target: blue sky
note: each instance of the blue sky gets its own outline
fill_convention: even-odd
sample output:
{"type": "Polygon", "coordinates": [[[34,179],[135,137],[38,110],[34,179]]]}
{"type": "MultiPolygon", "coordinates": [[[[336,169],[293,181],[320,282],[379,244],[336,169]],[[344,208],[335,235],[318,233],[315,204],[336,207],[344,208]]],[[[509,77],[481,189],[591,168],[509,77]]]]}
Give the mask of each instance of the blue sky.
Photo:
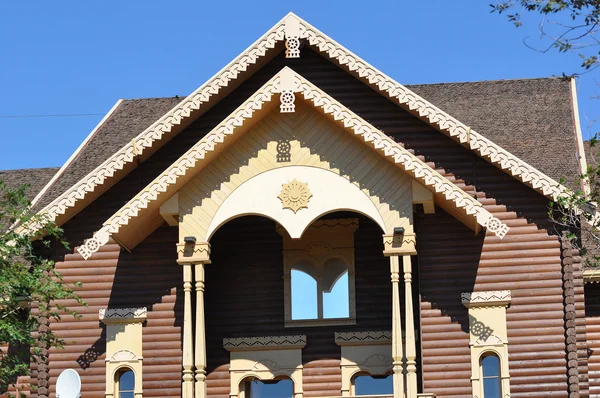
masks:
{"type": "MultiPolygon", "coordinates": [[[[533,45],[538,43],[537,18],[526,18],[524,28],[516,29],[504,17],[489,13],[490,0],[372,1],[219,1],[58,1],[51,2],[9,1],[0,3],[0,49],[3,57],[0,63],[0,169],[58,166],[62,164],[119,98],[159,97],[189,94],[253,42],[288,12],[293,11],[384,72],[404,84],[543,77],[577,70],[580,60],[576,54],[538,53],[522,44],[526,36],[533,45]],[[91,116],[14,118],[18,115],[92,114],[91,116]]],[[[578,81],[580,113],[585,136],[599,125],[589,127],[587,121],[600,115],[598,102],[588,98],[600,92],[592,75],[587,75],[578,81]]]]}

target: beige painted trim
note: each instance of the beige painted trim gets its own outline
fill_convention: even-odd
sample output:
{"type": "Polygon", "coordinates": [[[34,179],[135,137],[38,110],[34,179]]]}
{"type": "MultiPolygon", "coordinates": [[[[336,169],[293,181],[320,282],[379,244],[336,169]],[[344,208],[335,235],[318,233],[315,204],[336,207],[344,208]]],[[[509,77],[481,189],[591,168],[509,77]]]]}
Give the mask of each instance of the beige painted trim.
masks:
{"type": "MultiPolygon", "coordinates": [[[[41,211],[54,221],[59,215],[64,214],[98,186],[102,184],[116,172],[132,161],[134,148],[139,148],[142,153],[187,118],[195,111],[208,104],[210,99],[217,98],[221,90],[226,87],[251,65],[255,64],[280,42],[285,40],[286,20],[295,25],[299,23],[299,35],[347,70],[378,90],[403,108],[420,117],[446,135],[470,149],[496,166],[555,201],[560,196],[569,194],[567,189],[543,173],[484,137],[387,76],[294,14],[289,13],[262,37],[217,74],[137,137],[133,141],[122,148],[101,165],[78,182],[41,211]]],[[[37,229],[33,226],[27,229],[31,234],[37,229]]]]}
{"type": "Polygon", "coordinates": [[[118,385],[117,376],[118,372],[124,369],[131,370],[134,375],[134,398],[141,398],[143,391],[142,363],[143,359],[142,350],[142,325],[147,316],[147,307],[139,308],[126,308],[104,309],[99,310],[99,320],[106,325],[106,383],[105,398],[111,398],[118,397],[118,385]]]}
{"type": "Polygon", "coordinates": [[[392,334],[388,329],[384,331],[375,331],[353,332],[335,332],[335,342],[338,346],[357,345],[368,345],[387,344],[391,344],[392,334]]]}
{"type": "Polygon", "coordinates": [[[268,350],[304,348],[307,343],[307,339],[305,335],[285,335],[283,336],[272,336],[250,337],[228,338],[223,339],[223,348],[230,352],[237,351],[268,350]]]}
{"type": "Polygon", "coordinates": [[[80,153],[87,144],[96,133],[112,115],[115,111],[121,104],[125,100],[119,99],[111,108],[89,134],[63,165],[51,179],[43,188],[34,198],[31,203],[31,207],[34,207],[40,199],[46,192],[63,173],[64,171],[80,153]]]}
{"type": "Polygon", "coordinates": [[[118,233],[122,226],[126,225],[161,194],[168,193],[169,187],[175,185],[178,179],[186,174],[187,170],[203,160],[231,135],[235,134],[236,128],[243,125],[246,120],[251,119],[254,113],[269,103],[280,90],[280,83],[293,79],[296,85],[295,89],[305,100],[313,105],[321,112],[331,118],[348,131],[367,143],[383,156],[395,164],[402,170],[428,188],[439,197],[447,200],[473,218],[475,222],[502,238],[508,232],[509,227],[491,214],[476,200],[385,134],[355,114],[288,67],[285,67],[244,103],[211,131],[105,222],[103,227],[77,249],[86,260],[102,246],[107,243],[110,235],[118,233]]]}
{"type": "MultiPolygon", "coordinates": [[[[582,175],[586,173],[588,165],[585,152],[580,121],[577,92],[576,81],[573,76],[570,80],[570,85],[571,103],[575,137],[577,144],[577,154],[580,174],[582,175]]],[[[588,180],[584,178],[581,182],[583,192],[588,196],[590,192],[590,188],[588,180]]]]}
{"type": "Polygon", "coordinates": [[[583,277],[584,283],[600,283],[600,269],[588,269],[583,271],[583,277]]]}

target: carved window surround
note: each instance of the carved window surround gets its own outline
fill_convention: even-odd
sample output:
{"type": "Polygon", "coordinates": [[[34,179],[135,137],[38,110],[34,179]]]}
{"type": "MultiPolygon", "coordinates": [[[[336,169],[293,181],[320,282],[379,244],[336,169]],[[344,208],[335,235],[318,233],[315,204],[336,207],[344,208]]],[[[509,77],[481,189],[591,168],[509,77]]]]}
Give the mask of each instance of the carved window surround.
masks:
{"type": "Polygon", "coordinates": [[[342,396],[355,396],[353,379],[359,372],[365,372],[371,375],[384,375],[392,371],[393,366],[392,351],[392,331],[367,331],[365,332],[345,332],[335,333],[335,341],[337,345],[341,346],[342,396]]]}
{"type": "Polygon", "coordinates": [[[345,218],[343,219],[325,219],[314,222],[304,233],[302,239],[291,239],[283,227],[278,227],[277,232],[283,236],[284,286],[285,327],[311,327],[341,325],[352,325],[356,324],[354,234],[358,226],[358,218],[345,218]],[[347,267],[348,281],[349,316],[345,318],[323,318],[323,308],[322,297],[323,283],[322,278],[324,265],[329,259],[341,259],[347,267]],[[292,319],[292,303],[291,272],[297,262],[303,260],[307,260],[316,266],[316,274],[318,301],[318,319],[292,319]]]}
{"type": "Polygon", "coordinates": [[[133,370],[135,383],[134,390],[134,396],[137,398],[142,398],[142,327],[147,315],[147,310],[145,306],[138,308],[125,308],[103,309],[99,310],[99,320],[106,325],[106,388],[105,397],[110,398],[118,396],[115,383],[118,371],[125,369],[133,370]]]}
{"type": "Polygon", "coordinates": [[[256,378],[260,380],[272,380],[279,377],[288,377],[293,381],[294,389],[294,398],[302,398],[303,394],[302,375],[302,349],[306,344],[306,335],[289,335],[287,336],[274,336],[229,338],[223,339],[223,347],[230,352],[230,398],[242,398],[243,393],[242,384],[247,378],[256,378]]]}
{"type": "Polygon", "coordinates": [[[487,354],[496,354],[500,361],[500,373],[502,394],[503,398],[510,397],[510,382],[508,352],[508,346],[506,318],[506,309],[511,303],[511,291],[504,291],[490,291],[467,293],[461,293],[461,301],[468,310],[469,314],[469,322],[472,374],[471,378],[473,395],[474,398],[483,397],[483,380],[481,370],[481,359],[487,354]]]}

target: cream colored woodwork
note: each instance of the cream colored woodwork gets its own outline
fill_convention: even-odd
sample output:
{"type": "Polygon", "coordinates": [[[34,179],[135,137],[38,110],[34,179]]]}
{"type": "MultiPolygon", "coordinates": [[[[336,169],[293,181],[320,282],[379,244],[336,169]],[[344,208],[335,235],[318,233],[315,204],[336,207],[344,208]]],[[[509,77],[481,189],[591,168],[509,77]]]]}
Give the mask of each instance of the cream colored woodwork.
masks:
{"type": "MultiPolygon", "coordinates": [[[[501,238],[509,231],[509,227],[486,210],[483,205],[382,132],[365,121],[286,66],[228,117],[206,135],[152,182],[105,222],[103,227],[81,246],[76,249],[84,258],[88,258],[107,242],[111,234],[131,249],[164,221],[159,213],[159,207],[201,170],[216,159],[220,159],[219,155],[239,136],[274,108],[272,100],[276,93],[281,93],[280,86],[282,80],[288,81],[293,78],[297,90],[309,104],[351,135],[363,142],[383,159],[430,189],[441,206],[470,228],[478,230],[481,225],[501,238]]],[[[356,154],[356,150],[341,152],[345,147],[342,142],[336,142],[337,155],[356,154]]],[[[277,158],[278,162],[285,162],[289,149],[282,141],[283,153],[277,158]]],[[[364,177],[373,165],[364,163],[365,169],[358,177],[364,177]]],[[[398,193],[393,186],[387,186],[392,196],[398,193]]],[[[229,174],[237,173],[226,166],[226,170],[220,170],[229,174]]]]}
{"type": "Polygon", "coordinates": [[[295,113],[283,115],[273,111],[238,140],[234,146],[223,153],[180,190],[180,241],[189,234],[207,242],[216,229],[231,218],[246,214],[261,214],[274,219],[286,227],[293,238],[298,238],[307,226],[324,213],[339,209],[357,210],[368,215],[390,233],[393,227],[402,226],[412,232],[412,202],[411,179],[343,130],[306,105],[298,103],[295,113]],[[306,209],[300,209],[295,213],[282,207],[279,196],[283,185],[295,179],[307,184],[312,195],[306,209]],[[385,202],[379,199],[385,195],[390,198],[385,202]]]}
{"type": "Polygon", "coordinates": [[[435,214],[435,202],[433,193],[425,187],[416,181],[414,179],[412,182],[413,204],[422,204],[425,214],[435,214]]]}
{"type": "Polygon", "coordinates": [[[191,301],[192,281],[192,264],[183,264],[183,279],[184,301],[183,339],[183,356],[182,363],[183,367],[182,386],[182,398],[190,398],[194,397],[194,373],[193,369],[194,363],[193,349],[192,332],[192,305],[191,301]]]}
{"type": "Polygon", "coordinates": [[[276,230],[283,237],[284,283],[284,289],[285,327],[321,326],[334,325],[348,325],[356,323],[355,265],[354,248],[354,233],[359,225],[359,220],[355,218],[349,219],[328,219],[315,221],[304,233],[301,239],[292,239],[284,228],[280,226],[276,230]],[[348,280],[349,318],[323,318],[322,292],[323,288],[322,273],[323,267],[329,259],[340,259],[347,266],[348,280]],[[315,266],[317,275],[313,275],[317,282],[318,319],[293,320],[292,315],[291,271],[295,264],[302,260],[306,260],[315,266]]]}
{"type": "Polygon", "coordinates": [[[511,291],[486,291],[484,292],[463,293],[460,298],[464,306],[468,308],[469,319],[472,375],[471,379],[474,398],[483,397],[483,385],[481,369],[481,359],[487,353],[492,353],[497,355],[500,361],[500,373],[502,389],[501,396],[505,398],[510,397],[510,382],[508,352],[508,344],[506,318],[506,307],[511,303],[511,291]]]}
{"type": "Polygon", "coordinates": [[[367,373],[373,376],[386,374],[393,370],[392,347],[392,333],[389,331],[370,331],[366,332],[347,332],[335,333],[335,341],[337,345],[341,346],[342,396],[355,396],[353,379],[357,374],[362,372],[367,373]]]}
{"type": "Polygon", "coordinates": [[[417,398],[417,389],[416,344],[414,321],[414,312],[412,294],[412,264],[410,255],[402,255],[405,287],[405,326],[406,330],[405,334],[406,368],[406,394],[407,398],[417,398]]]}
{"type": "Polygon", "coordinates": [[[204,283],[205,279],[205,263],[197,263],[195,266],[194,279],[195,277],[196,301],[195,346],[195,398],[204,398],[207,396],[206,379],[206,367],[207,363],[206,352],[205,323],[204,292],[205,287],[204,283]]]}
{"type": "MultiPolygon", "coordinates": [[[[286,40],[286,57],[299,57],[299,39],[305,39],[320,52],[331,58],[334,62],[411,113],[424,120],[432,126],[452,139],[466,146],[499,168],[540,192],[553,200],[571,195],[567,188],[449,115],[367,63],[305,21],[290,13],[216,75],[95,169],[62,194],[40,212],[60,225],[75,214],[75,207],[89,202],[89,194],[97,195],[103,186],[113,184],[117,178],[132,170],[136,159],[144,160],[157,150],[167,137],[171,138],[199,116],[217,100],[235,87],[239,76],[251,73],[274,53],[270,49],[278,48],[278,43],[286,40]]],[[[33,235],[40,225],[26,226],[27,233],[33,235]]]]}
{"type": "Polygon", "coordinates": [[[242,382],[248,379],[272,380],[278,377],[288,377],[293,381],[294,391],[294,398],[302,398],[303,394],[302,373],[302,349],[306,344],[306,336],[300,335],[280,336],[251,337],[224,339],[223,346],[230,354],[230,398],[242,398],[243,392],[240,388],[242,382]]]}
{"type": "Polygon", "coordinates": [[[392,349],[393,371],[393,376],[394,398],[402,398],[406,397],[404,388],[403,361],[403,347],[401,321],[400,299],[399,286],[399,273],[400,271],[399,258],[396,254],[389,257],[390,261],[390,267],[392,287],[392,349]]]}
{"type": "Polygon", "coordinates": [[[99,312],[99,320],[106,325],[106,386],[105,397],[112,398],[118,397],[116,378],[119,371],[125,369],[133,371],[134,375],[134,397],[141,398],[143,393],[142,386],[142,325],[146,318],[147,312],[146,307],[140,308],[127,308],[101,309],[99,312]]]}
{"type": "Polygon", "coordinates": [[[178,218],[179,210],[179,193],[177,192],[163,204],[160,208],[160,214],[168,224],[170,226],[177,226],[179,222],[178,218]]]}

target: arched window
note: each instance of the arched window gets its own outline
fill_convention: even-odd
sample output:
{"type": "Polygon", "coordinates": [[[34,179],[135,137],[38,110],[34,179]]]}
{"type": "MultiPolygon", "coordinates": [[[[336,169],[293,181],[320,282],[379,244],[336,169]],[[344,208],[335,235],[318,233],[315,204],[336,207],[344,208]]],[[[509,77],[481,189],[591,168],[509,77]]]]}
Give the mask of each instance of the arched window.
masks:
{"type": "Polygon", "coordinates": [[[127,368],[122,368],[117,372],[116,377],[115,383],[116,393],[116,398],[134,398],[135,379],[133,371],[127,368]]]}
{"type": "Polygon", "coordinates": [[[483,398],[501,398],[502,394],[501,388],[500,367],[500,361],[498,356],[493,353],[485,353],[481,358],[481,373],[483,389],[483,398]]]}
{"type": "Polygon", "coordinates": [[[278,229],[283,238],[285,327],[340,325],[351,325],[356,323],[355,294],[354,233],[358,227],[358,219],[326,219],[316,221],[306,230],[301,239],[292,239],[282,227],[278,229]]]}
{"type": "Polygon", "coordinates": [[[244,394],[244,398],[292,398],[294,389],[292,379],[266,380],[264,381],[257,379],[245,380],[243,388],[244,394]]]}
{"type": "Polygon", "coordinates": [[[354,388],[354,395],[358,396],[363,395],[393,395],[393,382],[392,375],[373,376],[366,374],[360,374],[354,378],[353,382],[354,388]]]}

